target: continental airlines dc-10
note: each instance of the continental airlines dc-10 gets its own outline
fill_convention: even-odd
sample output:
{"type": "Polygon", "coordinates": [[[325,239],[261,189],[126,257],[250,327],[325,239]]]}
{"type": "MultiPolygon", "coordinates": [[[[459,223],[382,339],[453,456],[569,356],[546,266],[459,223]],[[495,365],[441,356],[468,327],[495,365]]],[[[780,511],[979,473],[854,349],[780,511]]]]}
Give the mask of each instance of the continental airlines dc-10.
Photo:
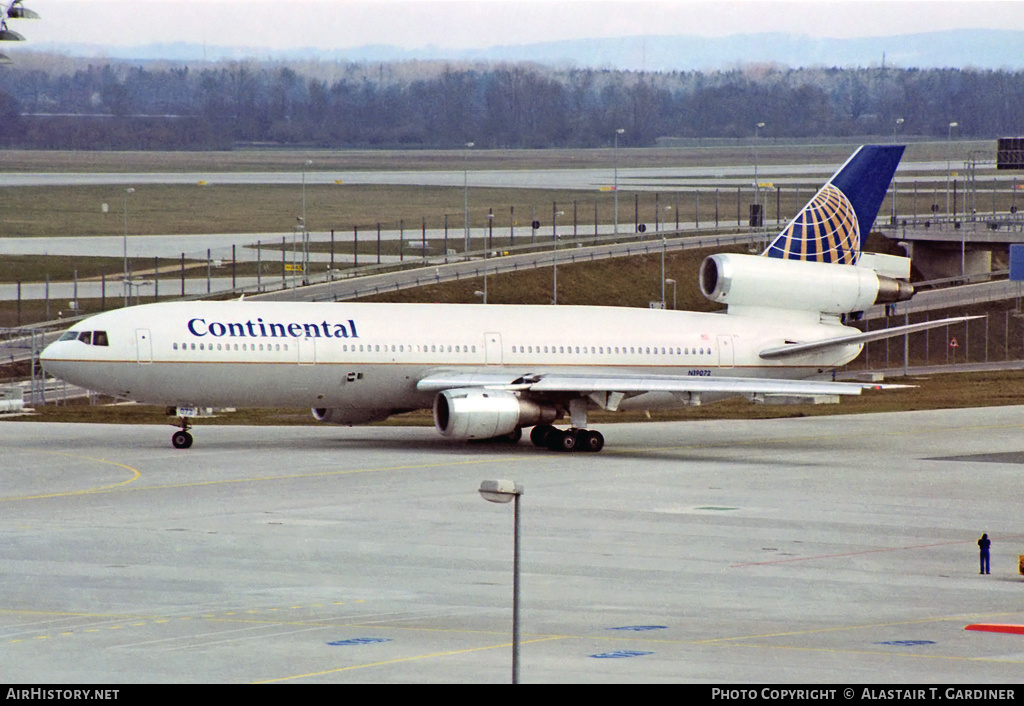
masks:
{"type": "Polygon", "coordinates": [[[350,425],[368,423],[410,410],[432,408],[437,431],[447,438],[519,440],[525,427],[535,445],[552,449],[598,451],[604,446],[603,434],[586,426],[589,410],[653,410],[699,404],[740,395],[752,400],[856,394],[874,385],[816,380],[854,359],[866,342],[952,322],[944,320],[865,333],[843,324],[843,316],[879,303],[905,300],[912,295],[907,258],[861,253],[861,241],[870,230],[904,149],[900,146],[861,146],[760,255],[716,254],[705,259],[698,273],[703,294],[728,309],[714,313],[588,306],[221,301],[159,303],[106,312],[81,321],[41,353],[46,371],[71,383],[112,396],[178,408],[182,428],[171,437],[175,448],[191,447],[188,410],[197,407],[258,407],[309,406],[319,421],[350,425]],[[566,419],[567,429],[553,426],[566,419]]]}

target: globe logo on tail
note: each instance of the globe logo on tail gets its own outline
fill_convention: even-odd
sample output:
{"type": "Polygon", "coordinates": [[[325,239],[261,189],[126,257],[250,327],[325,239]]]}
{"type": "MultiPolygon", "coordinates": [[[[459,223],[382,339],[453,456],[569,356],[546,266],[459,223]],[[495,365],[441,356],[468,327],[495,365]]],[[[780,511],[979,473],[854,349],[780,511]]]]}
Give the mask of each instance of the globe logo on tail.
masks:
{"type": "Polygon", "coordinates": [[[771,245],[765,255],[783,259],[802,260],[852,265],[856,263],[860,249],[860,232],[857,216],[853,205],[843,192],[830,182],[825,185],[788,226],[779,235],[771,245]]]}

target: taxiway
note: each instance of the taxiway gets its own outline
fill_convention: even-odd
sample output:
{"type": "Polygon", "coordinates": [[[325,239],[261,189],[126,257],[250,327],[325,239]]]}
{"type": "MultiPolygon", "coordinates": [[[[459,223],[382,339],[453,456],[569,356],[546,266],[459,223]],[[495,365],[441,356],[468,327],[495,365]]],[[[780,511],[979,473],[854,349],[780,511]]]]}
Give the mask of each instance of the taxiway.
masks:
{"type": "Polygon", "coordinates": [[[1024,407],[793,419],[605,425],[608,446],[602,454],[559,454],[520,445],[450,444],[429,428],[231,427],[198,425],[191,451],[171,449],[170,428],[1,422],[0,635],[7,678],[28,683],[245,682],[509,682],[511,673],[512,511],[484,501],[476,491],[483,479],[510,478],[522,483],[522,678],[523,682],[888,683],[1013,683],[1024,665],[1024,638],[963,630],[972,622],[1024,623],[1024,582],[1017,572],[1017,554],[1024,554],[1020,507],[1024,458],[1024,407]],[[992,575],[979,576],[977,539],[985,531],[992,539],[992,575]]]}

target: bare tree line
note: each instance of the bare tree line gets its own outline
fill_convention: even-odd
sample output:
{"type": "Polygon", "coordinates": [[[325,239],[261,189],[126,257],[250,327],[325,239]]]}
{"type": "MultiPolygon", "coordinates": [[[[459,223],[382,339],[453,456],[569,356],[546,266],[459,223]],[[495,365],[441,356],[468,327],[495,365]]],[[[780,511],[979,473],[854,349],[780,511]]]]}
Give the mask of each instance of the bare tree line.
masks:
{"type": "Polygon", "coordinates": [[[636,72],[584,69],[554,69],[531,64],[465,65],[407,62],[396,64],[293,64],[241,62],[202,65],[86,63],[53,57],[0,68],[0,147],[57,149],[226,149],[245,143],[332,147],[447,148],[473,141],[480,148],[600,147],[609,145],[620,127],[622,146],[650,146],[660,137],[707,138],[745,138],[762,122],[761,138],[803,138],[892,133],[897,124],[903,135],[946,137],[950,122],[958,122],[958,136],[981,139],[1024,132],[1024,72],[956,69],[836,68],[787,69],[774,66],[754,66],[714,72],[636,72]]]}

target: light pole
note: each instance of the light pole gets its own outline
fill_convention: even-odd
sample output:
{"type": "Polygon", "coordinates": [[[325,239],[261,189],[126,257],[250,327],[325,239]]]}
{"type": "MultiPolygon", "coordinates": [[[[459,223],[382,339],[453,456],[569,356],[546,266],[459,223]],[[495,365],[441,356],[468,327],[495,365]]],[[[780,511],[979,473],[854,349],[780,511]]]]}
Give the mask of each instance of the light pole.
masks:
{"type": "Polygon", "coordinates": [[[947,147],[947,162],[946,185],[946,214],[948,219],[950,213],[950,187],[951,165],[951,150],[952,130],[958,127],[958,122],[950,122],[948,126],[947,147]]]}
{"type": "Polygon", "coordinates": [[[519,597],[520,529],[519,498],[524,492],[523,486],[513,481],[507,480],[491,480],[482,482],[478,492],[489,502],[502,503],[513,502],[514,512],[513,577],[513,642],[512,665],[512,684],[519,684],[519,645],[520,641],[519,618],[519,597]]]}
{"type": "Polygon", "coordinates": [[[464,153],[464,228],[465,232],[464,254],[468,253],[470,249],[470,233],[469,220],[468,197],[468,158],[469,150],[473,148],[475,144],[473,141],[465,143],[466,150],[464,153]]]}
{"type": "Polygon", "coordinates": [[[139,300],[141,287],[146,286],[152,285],[152,282],[147,280],[142,280],[140,281],[132,281],[128,283],[130,287],[134,288],[134,295],[135,303],[137,306],[140,302],[139,300]]]}
{"type": "MultiPolygon", "coordinates": [[[[293,292],[297,287],[297,267],[296,260],[299,260],[297,249],[298,251],[297,241],[298,237],[302,237],[305,232],[305,223],[301,216],[296,218],[296,223],[293,229],[293,248],[291,264],[292,278],[293,279],[292,286],[293,292]]],[[[303,268],[306,266],[303,263],[303,268]]]]}
{"type": "Polygon", "coordinates": [[[618,137],[626,131],[622,128],[615,129],[614,142],[614,176],[613,185],[614,211],[613,215],[614,223],[614,234],[618,235],[618,191],[617,187],[618,175],[618,137]]]}
{"type": "Polygon", "coordinates": [[[128,307],[130,299],[130,286],[128,266],[127,243],[127,236],[128,230],[127,221],[128,217],[127,210],[128,196],[134,193],[135,189],[130,187],[124,190],[123,197],[124,233],[123,241],[124,257],[124,272],[123,276],[124,292],[124,306],[128,307]]]}
{"type": "Polygon", "coordinates": [[[759,187],[758,164],[758,154],[759,130],[765,126],[765,122],[758,122],[755,126],[754,160],[755,193],[755,206],[759,204],[759,187]]]}
{"type": "Polygon", "coordinates": [[[306,193],[305,189],[306,181],[306,171],[313,163],[310,159],[304,162],[302,173],[302,214],[301,218],[302,230],[303,252],[303,281],[304,285],[308,285],[309,260],[309,240],[306,215],[306,193]]]}
{"type": "Polygon", "coordinates": [[[897,138],[897,129],[905,122],[905,118],[896,118],[894,125],[894,138],[893,140],[895,145],[897,138]]]}
{"type": "Polygon", "coordinates": [[[665,235],[663,233],[662,240],[661,267],[661,308],[665,309],[665,287],[666,283],[665,274],[665,262],[667,242],[665,235]]]}
{"type": "MultiPolygon", "coordinates": [[[[895,175],[892,181],[892,188],[893,190],[891,206],[892,214],[892,223],[895,225],[897,209],[896,203],[897,199],[897,193],[895,175]]],[[[897,141],[897,129],[905,122],[904,118],[897,118],[894,123],[893,140],[894,146],[897,141]]]]}
{"type": "Polygon", "coordinates": [[[564,215],[564,211],[554,211],[553,214],[553,301],[553,305],[557,305],[557,234],[556,221],[558,216],[564,215]]]}
{"type": "Polygon", "coordinates": [[[672,286],[673,298],[673,310],[677,309],[676,308],[676,281],[670,278],[664,280],[664,283],[670,284],[672,286]]]}

